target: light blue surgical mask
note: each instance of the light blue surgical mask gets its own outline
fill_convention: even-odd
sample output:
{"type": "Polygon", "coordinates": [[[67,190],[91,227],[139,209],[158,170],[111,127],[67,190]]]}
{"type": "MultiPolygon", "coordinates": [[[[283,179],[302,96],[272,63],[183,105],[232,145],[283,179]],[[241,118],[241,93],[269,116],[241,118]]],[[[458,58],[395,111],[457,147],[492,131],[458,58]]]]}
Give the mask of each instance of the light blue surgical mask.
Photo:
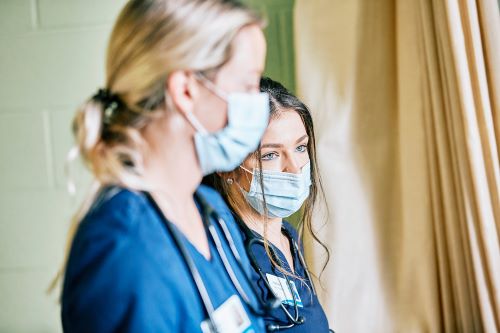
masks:
{"type": "Polygon", "coordinates": [[[188,119],[196,131],[194,138],[197,155],[203,175],[207,175],[214,172],[221,172],[234,170],[247,156],[257,148],[264,132],[267,127],[269,118],[269,97],[267,93],[233,93],[227,94],[221,91],[207,79],[203,77],[199,77],[201,82],[210,90],[222,99],[226,101],[228,112],[228,124],[221,130],[210,134],[192,113],[187,114],[188,119]]]}
{"type": "Polygon", "coordinates": [[[260,179],[261,172],[256,168],[252,172],[242,167],[241,168],[253,175],[249,191],[247,192],[242,188],[240,188],[247,202],[258,212],[262,215],[265,215],[263,193],[264,192],[266,202],[267,212],[267,216],[271,218],[286,218],[299,210],[303,203],[309,196],[311,183],[310,162],[308,162],[302,169],[300,173],[296,174],[269,170],[262,170],[262,178],[264,191],[262,189],[260,179]]]}

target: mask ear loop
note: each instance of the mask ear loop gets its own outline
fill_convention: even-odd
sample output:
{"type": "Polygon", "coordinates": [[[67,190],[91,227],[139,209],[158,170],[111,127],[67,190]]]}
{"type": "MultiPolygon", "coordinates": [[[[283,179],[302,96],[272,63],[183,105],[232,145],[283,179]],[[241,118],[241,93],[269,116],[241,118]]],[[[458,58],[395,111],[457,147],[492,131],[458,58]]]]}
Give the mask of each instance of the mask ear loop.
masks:
{"type": "MultiPolygon", "coordinates": [[[[251,184],[251,180],[249,178],[248,174],[252,174],[252,180],[253,178],[253,172],[249,170],[241,165],[238,167],[240,168],[246,172],[245,175],[247,182],[251,184]]],[[[235,182],[240,191],[244,191],[246,192],[236,179],[235,179],[234,183],[235,182]]]]}
{"type": "Polygon", "coordinates": [[[219,88],[210,80],[203,74],[200,72],[196,72],[194,75],[197,80],[206,88],[211,92],[226,102],[228,101],[228,94],[219,88]]]}
{"type": "MultiPolygon", "coordinates": [[[[253,175],[253,171],[251,171],[241,165],[238,167],[249,173],[253,175]]],[[[249,180],[248,177],[247,180],[249,180]]]]}
{"type": "MultiPolygon", "coordinates": [[[[197,71],[194,75],[198,82],[204,86],[204,87],[227,103],[227,94],[216,87],[214,83],[212,82],[201,73],[197,71]]],[[[196,131],[203,135],[209,134],[208,132],[198,119],[191,111],[185,114],[187,119],[196,131]]]]}
{"type": "Polygon", "coordinates": [[[186,112],[185,115],[187,119],[196,131],[201,134],[204,135],[208,134],[208,132],[198,119],[196,118],[192,112],[186,112]]]}
{"type": "MultiPolygon", "coordinates": [[[[250,185],[250,189],[251,187],[251,185],[255,176],[255,168],[253,168],[253,171],[251,171],[243,166],[241,165],[238,167],[245,171],[245,176],[247,180],[247,181],[250,185]],[[250,180],[249,175],[250,173],[252,176],[252,180],[250,180]]],[[[236,181],[235,182],[241,194],[245,197],[245,193],[249,193],[238,183],[240,182],[236,181]]],[[[257,226],[256,222],[252,219],[250,219],[249,221],[254,227],[258,227],[257,226]]],[[[247,205],[249,205],[248,202],[247,205]]]]}
{"type": "Polygon", "coordinates": [[[203,135],[209,134],[208,133],[208,132],[198,119],[193,113],[194,112],[191,111],[187,112],[180,113],[183,114],[190,124],[195,130],[197,132],[203,135]]]}
{"type": "MultiPolygon", "coordinates": [[[[240,168],[245,171],[246,171],[246,178],[249,184],[251,184],[253,181],[255,177],[255,172],[256,168],[254,166],[252,171],[251,171],[243,166],[241,165],[238,167],[240,168]],[[249,178],[248,174],[252,175],[252,179],[249,178]]],[[[241,189],[242,189],[240,185],[238,183],[238,187],[239,185],[241,189]]]]}

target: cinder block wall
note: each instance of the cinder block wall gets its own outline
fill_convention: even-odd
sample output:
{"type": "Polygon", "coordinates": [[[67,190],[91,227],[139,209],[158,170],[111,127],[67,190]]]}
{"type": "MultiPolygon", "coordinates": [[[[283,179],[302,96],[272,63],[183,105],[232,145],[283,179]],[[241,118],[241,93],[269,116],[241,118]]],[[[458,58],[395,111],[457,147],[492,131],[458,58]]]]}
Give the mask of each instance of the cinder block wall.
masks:
{"type": "Polygon", "coordinates": [[[63,168],[65,156],[73,141],[70,129],[70,122],[77,106],[103,84],[106,43],[114,20],[125,0],[0,0],[0,332],[60,332],[59,307],[57,303],[57,293],[49,296],[44,292],[63,258],[63,249],[69,220],[78,200],[70,198],[66,191],[63,168]]]}

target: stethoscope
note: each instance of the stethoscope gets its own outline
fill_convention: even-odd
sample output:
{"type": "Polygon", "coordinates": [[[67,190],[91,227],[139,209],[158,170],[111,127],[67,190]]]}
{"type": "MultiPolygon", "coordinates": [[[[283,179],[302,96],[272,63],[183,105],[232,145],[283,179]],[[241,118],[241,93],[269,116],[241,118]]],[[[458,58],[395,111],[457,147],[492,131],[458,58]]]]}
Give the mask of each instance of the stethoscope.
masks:
{"type": "MultiPolygon", "coordinates": [[[[206,201],[202,196],[195,194],[195,198],[201,207],[204,226],[215,245],[218,253],[223,263],[225,269],[240,297],[252,312],[259,316],[263,316],[272,309],[277,307],[281,300],[276,298],[263,305],[263,310],[259,309],[252,304],[248,295],[240,284],[223,248],[221,239],[219,235],[211,221],[210,217],[214,218],[218,222],[226,240],[237,263],[247,284],[258,299],[257,294],[252,283],[247,275],[241,261],[241,257],[234,244],[233,239],[225,221],[219,215],[206,201]]],[[[161,219],[167,231],[171,237],[190,273],[192,279],[196,286],[199,295],[208,316],[208,324],[211,332],[215,333],[219,332],[214,319],[215,308],[211,300],[207,289],[195,264],[182,240],[178,230],[175,229],[173,224],[167,219],[159,207],[148,191],[143,193],[150,202],[158,215],[161,219]]]]}
{"type": "MultiPolygon", "coordinates": [[[[258,261],[255,256],[252,249],[253,245],[260,245],[265,246],[265,241],[260,235],[256,235],[246,224],[239,219],[235,217],[238,223],[245,234],[245,248],[251,264],[253,268],[257,271],[263,282],[266,287],[270,292],[272,299],[277,299],[277,296],[274,292],[269,282],[261,268],[258,264],[258,261]]],[[[280,302],[281,309],[283,310],[290,324],[284,325],[271,323],[267,325],[267,331],[271,332],[289,329],[297,325],[301,325],[305,323],[305,318],[299,314],[299,310],[298,301],[292,285],[292,282],[287,274],[283,274],[287,284],[291,292],[293,303],[293,316],[282,302],[280,302]]],[[[293,258],[298,257],[300,264],[304,270],[306,279],[309,281],[312,293],[316,296],[316,291],[310,275],[308,267],[302,254],[298,247],[297,243],[292,237],[287,229],[282,227],[282,231],[292,245],[293,258]]],[[[279,265],[280,260],[275,250],[271,245],[268,248],[275,262],[279,265]]],[[[329,328],[329,332],[333,333],[335,332],[329,328]]],[[[261,300],[261,302],[266,303],[261,300]]]]}
{"type": "MultiPolygon", "coordinates": [[[[260,245],[265,246],[265,242],[263,238],[255,235],[255,233],[246,226],[242,221],[238,220],[240,227],[245,232],[245,248],[251,264],[254,269],[260,276],[273,298],[277,298],[270,284],[260,266],[253,252],[252,247],[255,245],[260,245]]],[[[305,318],[299,314],[299,309],[297,297],[293,290],[292,282],[287,274],[283,274],[286,280],[286,282],[291,292],[293,303],[293,316],[282,302],[280,302],[280,306],[290,323],[286,325],[276,324],[267,324],[267,330],[271,332],[292,328],[296,325],[301,325],[305,322],[305,318]]],[[[298,258],[305,272],[306,277],[310,284],[313,294],[316,295],[316,291],[313,284],[305,261],[301,253],[298,249],[297,243],[293,240],[291,236],[285,228],[281,228],[287,238],[292,244],[293,256],[298,258]]],[[[275,262],[279,264],[280,260],[272,246],[269,246],[269,250],[275,262]]]]}

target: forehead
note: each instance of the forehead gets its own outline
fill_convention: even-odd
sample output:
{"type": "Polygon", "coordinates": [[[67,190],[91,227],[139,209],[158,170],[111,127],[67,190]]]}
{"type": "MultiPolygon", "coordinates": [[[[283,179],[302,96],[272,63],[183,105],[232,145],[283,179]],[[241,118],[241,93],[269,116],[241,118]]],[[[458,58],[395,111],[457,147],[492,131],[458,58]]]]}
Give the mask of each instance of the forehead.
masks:
{"type": "Polygon", "coordinates": [[[291,109],[280,110],[278,117],[271,119],[271,120],[262,138],[262,144],[269,144],[269,143],[286,145],[295,143],[297,139],[306,134],[306,129],[300,116],[295,110],[291,109]]]}
{"type": "Polygon", "coordinates": [[[249,26],[242,28],[234,38],[232,46],[232,55],[228,62],[221,67],[219,71],[220,76],[224,76],[224,74],[228,74],[232,75],[240,73],[245,75],[254,74],[260,76],[263,71],[265,65],[266,43],[263,33],[260,27],[256,25],[249,25],[249,26]]]}
{"type": "Polygon", "coordinates": [[[266,48],[266,44],[264,35],[260,27],[256,25],[250,25],[241,29],[235,37],[233,49],[233,54],[230,62],[236,63],[247,62],[253,69],[262,71],[264,68],[266,48]]]}

